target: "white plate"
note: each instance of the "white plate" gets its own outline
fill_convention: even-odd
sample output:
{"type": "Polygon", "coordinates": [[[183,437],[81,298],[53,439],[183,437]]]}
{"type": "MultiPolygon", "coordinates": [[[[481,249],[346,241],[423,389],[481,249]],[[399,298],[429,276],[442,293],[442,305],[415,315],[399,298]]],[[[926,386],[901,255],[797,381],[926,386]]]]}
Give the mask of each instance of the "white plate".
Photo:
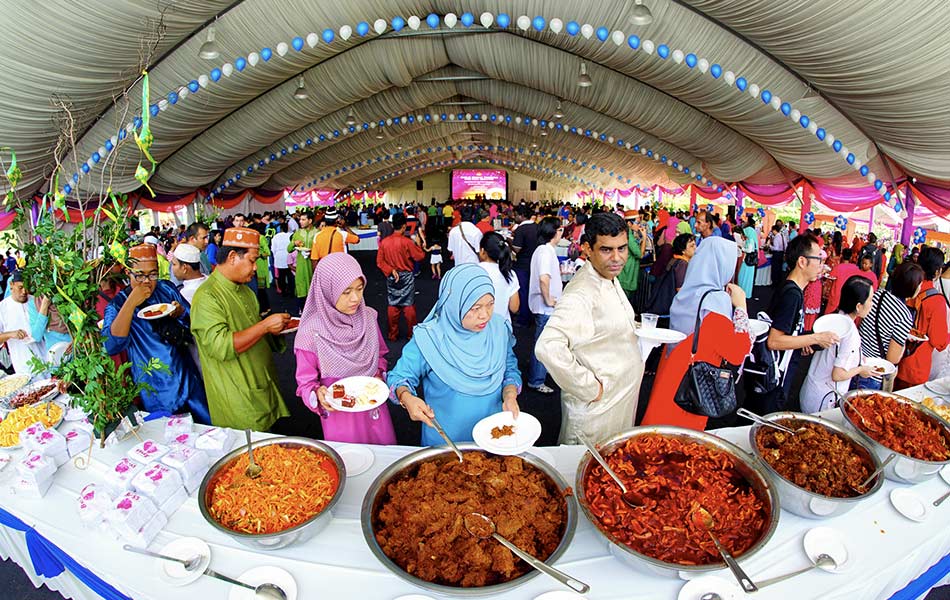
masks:
{"type": "MultiPolygon", "coordinates": [[[[53,422],[49,429],[57,429],[63,421],[65,415],[67,411],[67,408],[59,402],[55,401],[51,401],[50,404],[54,404],[59,406],[62,410],[59,420],[53,422]]],[[[18,442],[17,444],[10,446],[0,446],[0,451],[9,451],[21,449],[23,445],[18,442]]]]}
{"type": "Polygon", "coordinates": [[[749,319],[750,327],[751,331],[756,338],[757,339],[762,336],[768,333],[771,327],[769,323],[765,321],[758,319],[749,319]]]}
{"type": "Polygon", "coordinates": [[[872,367],[883,369],[884,373],[878,376],[888,376],[896,372],[897,368],[894,364],[884,359],[871,357],[873,358],[863,358],[865,364],[872,367]]]}
{"type": "Polygon", "coordinates": [[[814,324],[813,329],[814,333],[831,332],[835,334],[840,338],[845,337],[850,330],[853,323],[851,319],[847,315],[839,314],[829,314],[819,317],[814,324]]]}
{"type": "MultiPolygon", "coordinates": [[[[292,575],[282,568],[271,566],[263,566],[250,569],[236,579],[248,584],[256,586],[265,583],[270,583],[278,586],[284,591],[288,600],[296,600],[298,595],[297,585],[292,575]]],[[[228,600],[256,600],[256,596],[253,590],[231,585],[228,600]]]]}
{"type": "Polygon", "coordinates": [[[818,567],[823,570],[832,573],[840,572],[849,569],[852,563],[851,554],[842,535],[835,530],[828,527],[816,527],[806,532],[803,541],[805,553],[814,564],[820,554],[829,554],[836,562],[836,567],[818,567]]]}
{"type": "Polygon", "coordinates": [[[903,516],[913,521],[922,522],[928,518],[929,514],[929,509],[926,503],[915,493],[903,488],[894,488],[890,494],[890,500],[895,509],[903,516]]]}
{"type": "Polygon", "coordinates": [[[587,597],[572,591],[562,590],[557,590],[553,591],[547,592],[536,597],[534,600],[583,600],[587,597]]]}
{"type": "Polygon", "coordinates": [[[474,425],[472,432],[473,440],[481,448],[492,453],[502,455],[516,455],[526,451],[537,441],[541,433],[541,424],[534,416],[524,412],[519,413],[518,419],[514,419],[512,413],[507,411],[503,411],[484,418],[474,425]],[[512,435],[493,439],[491,434],[492,428],[505,426],[506,425],[514,425],[514,431],[512,435]]]}
{"type": "Polygon", "coordinates": [[[928,341],[928,336],[924,335],[920,337],[910,334],[908,334],[907,339],[910,340],[921,342],[928,341]]]}
{"type": "Polygon", "coordinates": [[[711,593],[716,593],[720,595],[723,600],[739,600],[744,594],[742,590],[736,583],[717,576],[709,575],[690,580],[681,589],[676,600],[700,600],[704,594],[711,593]]]}
{"type": "Polygon", "coordinates": [[[359,376],[345,378],[337,381],[334,385],[343,385],[346,395],[357,397],[365,393],[367,401],[376,399],[376,402],[363,404],[358,401],[354,407],[344,407],[341,403],[342,399],[333,398],[333,385],[329,386],[326,398],[327,402],[336,410],[342,412],[363,412],[378,408],[386,402],[389,396],[389,389],[387,383],[375,377],[359,376]],[[371,393],[366,392],[366,388],[373,386],[377,388],[371,393]]]}
{"type": "Polygon", "coordinates": [[[950,380],[944,379],[940,379],[936,380],[930,381],[924,383],[924,387],[935,394],[943,396],[947,396],[950,395],[950,380]]]}
{"type": "Polygon", "coordinates": [[[155,561],[159,576],[163,582],[173,586],[183,586],[198,580],[210,563],[211,555],[210,547],[203,540],[192,537],[184,537],[173,541],[162,548],[159,552],[172,557],[187,560],[197,556],[201,556],[201,560],[198,566],[191,571],[186,571],[181,564],[155,558],[155,561]]]}
{"type": "Polygon", "coordinates": [[[336,447],[335,449],[342,459],[345,467],[347,477],[359,475],[367,471],[373,464],[375,460],[375,456],[371,449],[365,446],[359,445],[346,445],[348,446],[336,447]]]}
{"type": "Polygon", "coordinates": [[[678,343],[686,339],[687,336],[681,332],[670,329],[662,328],[640,328],[637,332],[637,336],[645,340],[665,344],[678,343]]]}
{"type": "Polygon", "coordinates": [[[950,484],[950,465],[949,465],[942,468],[939,472],[941,478],[948,484],[950,484]]]}
{"type": "Polygon", "coordinates": [[[16,392],[12,394],[5,400],[5,404],[12,410],[12,405],[10,404],[16,396],[22,393],[26,394],[30,393],[34,390],[53,383],[55,387],[31,404],[32,405],[43,403],[54,398],[59,395],[59,391],[57,382],[50,378],[46,378],[35,382],[25,386],[16,392]]]}
{"type": "Polygon", "coordinates": [[[533,446],[527,449],[526,452],[535,456],[545,462],[552,467],[556,468],[557,462],[555,456],[549,451],[543,448],[533,446]]]}
{"type": "Polygon", "coordinates": [[[144,320],[153,320],[163,318],[173,313],[175,309],[174,305],[170,303],[157,303],[144,307],[137,312],[137,317],[144,320]],[[153,316],[145,316],[146,312],[156,311],[159,310],[163,312],[161,314],[153,316]]]}

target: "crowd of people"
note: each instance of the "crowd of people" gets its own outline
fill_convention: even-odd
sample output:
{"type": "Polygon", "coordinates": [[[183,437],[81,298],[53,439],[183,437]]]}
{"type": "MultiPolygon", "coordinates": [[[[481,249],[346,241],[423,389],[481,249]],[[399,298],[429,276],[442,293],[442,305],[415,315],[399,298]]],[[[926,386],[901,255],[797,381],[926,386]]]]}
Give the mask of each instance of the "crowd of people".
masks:
{"type": "MultiPolygon", "coordinates": [[[[422,426],[421,444],[440,444],[435,418],[455,441],[469,440],[475,422],[502,409],[518,414],[522,385],[547,396],[560,389],[560,443],[602,439],[637,423],[705,429],[709,416],[685,410],[675,399],[690,365],[698,360],[742,373],[745,405],[760,414],[794,407],[811,413],[834,406],[850,388],[879,389],[884,379],[866,360],[879,358],[895,365],[897,389],[949,374],[950,275],[945,254],[938,247],[884,249],[872,232],[847,244],[839,231],[824,233],[777,221],[765,232],[753,214],[723,216],[702,210],[672,212],[659,206],[637,210],[561,203],[435,202],[425,206],[351,206],[243,215],[161,231],[155,227],[128,249],[129,268],[116,268],[100,289],[103,344],[117,362],[130,361],[133,378],[148,386],[140,395],[145,411],[190,412],[198,422],[241,429],[267,430],[290,413],[278,387],[274,357],[293,338],[298,401],[320,416],[325,439],[389,445],[396,441],[390,410],[400,406],[422,426]],[[353,375],[385,379],[393,402],[364,413],[335,412],[327,397],[334,382],[353,375]],[[386,331],[364,299],[370,281],[349,250],[373,224],[378,238],[375,265],[385,278],[386,331]],[[658,315],[661,324],[686,335],[685,341],[642,357],[637,342],[642,313],[658,315]],[[772,305],[755,316],[749,312],[757,270],[771,260],[772,305]],[[440,282],[435,307],[419,322],[416,312],[417,279],[426,275],[440,282]],[[295,301],[301,324],[294,338],[281,336],[292,315],[272,312],[269,290],[295,301]],[[520,327],[534,340],[526,374],[519,370],[514,333],[520,327]],[[813,330],[821,314],[844,315],[846,328],[813,330]],[[144,318],[139,309],[160,302],[173,308],[164,318],[144,318]],[[396,364],[387,362],[388,346],[403,334],[408,339],[396,364]],[[753,334],[753,318],[768,322],[767,334],[753,334]],[[144,369],[153,356],[166,367],[158,372],[144,369]]],[[[0,342],[6,342],[16,372],[29,372],[29,359],[70,338],[50,300],[28,295],[12,259],[9,291],[0,305],[0,342]]]]}

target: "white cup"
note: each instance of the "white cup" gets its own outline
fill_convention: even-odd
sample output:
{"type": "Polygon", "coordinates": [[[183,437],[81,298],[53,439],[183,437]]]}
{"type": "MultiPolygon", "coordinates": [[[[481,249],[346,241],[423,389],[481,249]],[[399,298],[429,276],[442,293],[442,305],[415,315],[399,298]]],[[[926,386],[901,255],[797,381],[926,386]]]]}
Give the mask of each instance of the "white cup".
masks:
{"type": "Polygon", "coordinates": [[[645,329],[653,329],[657,328],[659,317],[660,316],[655,314],[649,313],[642,313],[641,316],[641,327],[645,329]]]}

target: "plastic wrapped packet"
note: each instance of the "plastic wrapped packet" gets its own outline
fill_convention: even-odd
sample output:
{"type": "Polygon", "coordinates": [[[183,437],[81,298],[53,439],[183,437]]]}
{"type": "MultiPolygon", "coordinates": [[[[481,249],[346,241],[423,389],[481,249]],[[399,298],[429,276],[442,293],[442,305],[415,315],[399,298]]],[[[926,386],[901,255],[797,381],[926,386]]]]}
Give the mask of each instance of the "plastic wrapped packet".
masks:
{"type": "Polygon", "coordinates": [[[180,444],[173,444],[169,453],[162,457],[161,462],[167,466],[177,470],[182,477],[186,482],[199,474],[203,475],[207,470],[209,463],[207,454],[203,451],[180,444]]]}
{"type": "Polygon", "coordinates": [[[12,456],[7,452],[0,451],[0,471],[3,471],[6,466],[12,461],[12,456]]]}
{"type": "Polygon", "coordinates": [[[187,414],[171,416],[166,422],[165,429],[165,443],[172,443],[176,437],[182,434],[193,432],[193,416],[189,413],[187,414]]]}
{"type": "Polygon", "coordinates": [[[17,471],[20,477],[37,488],[41,487],[47,480],[51,480],[56,471],[56,465],[51,457],[46,457],[41,454],[36,452],[32,452],[25,458],[16,464],[17,471]]]}
{"type": "Polygon", "coordinates": [[[42,429],[38,431],[33,435],[26,437],[23,441],[24,448],[29,452],[34,452],[50,458],[55,459],[57,467],[65,463],[68,458],[66,439],[61,433],[55,430],[42,429]]]}
{"type": "Polygon", "coordinates": [[[68,451],[64,449],[64,450],[52,456],[54,463],[57,468],[61,467],[69,461],[69,456],[68,451]]]}
{"type": "Polygon", "coordinates": [[[158,512],[157,506],[148,498],[134,492],[126,492],[116,499],[106,516],[112,528],[124,539],[135,538],[141,528],[145,526],[158,512]]]}
{"type": "Polygon", "coordinates": [[[164,501],[160,506],[160,510],[170,519],[175,512],[181,507],[184,502],[188,500],[189,495],[183,486],[179,485],[171,496],[164,501]]]}
{"type": "Polygon", "coordinates": [[[53,478],[51,477],[37,484],[31,481],[21,477],[16,477],[11,490],[14,494],[33,499],[41,499],[47,492],[53,483],[53,478]]]}
{"type": "Polygon", "coordinates": [[[206,469],[205,471],[199,472],[190,477],[184,479],[184,486],[186,491],[189,496],[193,495],[199,488],[203,479],[207,472],[206,469]]]}
{"type": "Polygon", "coordinates": [[[157,443],[151,440],[145,440],[128,451],[127,456],[133,460],[146,465],[154,461],[158,461],[163,456],[169,452],[170,448],[166,445],[157,443]]]}
{"type": "Polygon", "coordinates": [[[232,450],[234,443],[234,437],[231,429],[212,427],[199,435],[195,443],[195,448],[205,451],[209,456],[210,462],[215,462],[232,450]]]}
{"type": "Polygon", "coordinates": [[[195,447],[196,442],[198,435],[192,431],[188,433],[183,433],[179,434],[169,441],[169,443],[175,443],[191,447],[195,447]]]}
{"type": "Polygon", "coordinates": [[[117,496],[131,489],[131,483],[135,476],[143,469],[143,465],[132,460],[124,456],[114,465],[107,472],[104,477],[104,483],[112,495],[117,496]]]}
{"type": "Polygon", "coordinates": [[[138,531],[131,535],[122,535],[122,539],[127,543],[138,548],[146,548],[155,538],[162,529],[166,526],[168,521],[166,516],[163,512],[159,511],[144,525],[138,531]]]}
{"type": "Polygon", "coordinates": [[[70,457],[74,457],[87,452],[89,448],[92,438],[92,434],[81,427],[74,427],[65,431],[64,436],[66,440],[67,448],[67,452],[70,457]]]}
{"type": "Polygon", "coordinates": [[[183,489],[183,482],[178,472],[160,463],[152,463],[136,475],[132,482],[132,487],[136,492],[149,497],[158,507],[179,490],[183,489]]]}
{"type": "Polygon", "coordinates": [[[35,438],[41,433],[48,430],[42,423],[37,422],[30,425],[19,432],[19,443],[23,446],[29,449],[33,449],[30,445],[34,438],[35,438]]]}
{"type": "Polygon", "coordinates": [[[77,499],[77,509],[80,519],[81,524],[85,527],[91,529],[97,529],[103,523],[106,513],[110,510],[114,500],[109,496],[107,492],[95,484],[88,484],[81,491],[77,499]]]}

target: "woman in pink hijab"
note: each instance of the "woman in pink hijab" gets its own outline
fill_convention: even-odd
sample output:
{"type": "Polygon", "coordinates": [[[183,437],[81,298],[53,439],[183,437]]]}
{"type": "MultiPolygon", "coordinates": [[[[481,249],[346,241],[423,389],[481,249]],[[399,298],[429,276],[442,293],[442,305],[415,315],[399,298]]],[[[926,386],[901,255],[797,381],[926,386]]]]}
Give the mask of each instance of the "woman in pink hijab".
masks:
{"type": "Polygon", "coordinates": [[[354,376],[371,376],[385,380],[387,364],[385,356],[388,350],[378,325],[377,312],[366,306],[363,297],[366,280],[357,261],[347,253],[333,253],[318,261],[295,341],[297,392],[309,409],[320,415],[325,440],[374,444],[395,444],[396,440],[387,401],[371,411],[354,413],[335,411],[327,401],[330,386],[339,379],[354,376]]]}

